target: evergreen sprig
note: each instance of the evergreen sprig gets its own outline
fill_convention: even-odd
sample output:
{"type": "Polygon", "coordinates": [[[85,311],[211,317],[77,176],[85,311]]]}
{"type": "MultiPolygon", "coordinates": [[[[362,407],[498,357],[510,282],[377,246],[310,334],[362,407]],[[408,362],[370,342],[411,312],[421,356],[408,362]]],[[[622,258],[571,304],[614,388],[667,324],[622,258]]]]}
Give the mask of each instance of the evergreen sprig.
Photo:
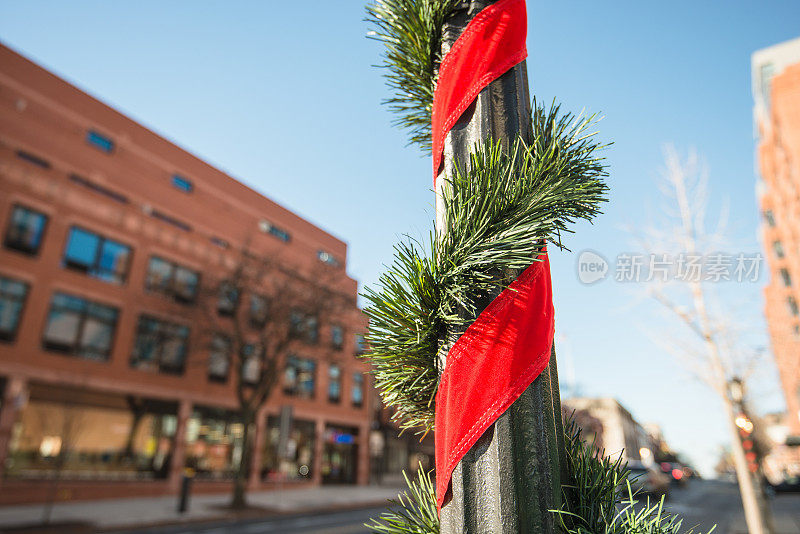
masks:
{"type": "MultiPolygon", "coordinates": [[[[565,446],[569,480],[562,482],[563,504],[560,509],[550,511],[556,515],[557,530],[563,534],[693,534],[693,530],[682,530],[682,522],[678,517],[665,511],[663,497],[656,502],[651,502],[649,496],[642,500],[639,492],[632,490],[630,474],[624,463],[619,459],[613,461],[604,457],[593,443],[588,443],[582,439],[580,428],[570,418],[565,425],[565,446]]],[[[411,480],[403,473],[410,490],[392,502],[392,507],[378,518],[365,525],[373,531],[383,534],[439,534],[440,524],[436,509],[435,494],[431,473],[419,468],[416,479],[411,480]]]]}
{"type": "Polygon", "coordinates": [[[385,44],[382,67],[387,69],[386,77],[388,86],[392,89],[393,95],[385,101],[391,111],[397,114],[394,124],[409,130],[409,144],[418,144],[425,153],[429,153],[431,146],[431,115],[434,90],[440,57],[442,30],[445,21],[457,4],[457,0],[380,0],[367,6],[367,20],[374,28],[368,36],[385,44]]]}
{"type": "Polygon", "coordinates": [[[606,172],[598,152],[601,147],[591,133],[594,117],[578,118],[569,113],[561,114],[558,105],[546,109],[533,101],[533,141],[526,144],[520,137],[508,148],[491,139],[476,145],[468,163],[457,166],[455,175],[443,189],[444,211],[444,231],[430,233],[427,256],[421,243],[409,240],[396,246],[394,261],[380,278],[375,288],[367,288],[363,294],[368,304],[365,311],[370,320],[367,357],[372,361],[376,383],[386,405],[396,408],[394,416],[402,427],[427,431],[433,427],[434,399],[439,377],[437,352],[440,340],[446,331],[458,331],[474,321],[483,304],[512,281],[509,274],[525,269],[540,256],[544,242],[550,241],[561,248],[560,237],[576,219],[592,219],[598,212],[607,190],[604,180],[606,172]]]}
{"type": "Polygon", "coordinates": [[[425,470],[420,466],[414,479],[410,480],[407,474],[403,472],[408,490],[400,495],[398,499],[389,501],[394,506],[382,513],[379,519],[374,518],[366,526],[374,532],[385,534],[423,534],[438,533],[440,523],[436,505],[434,484],[432,478],[433,470],[425,470]]]}

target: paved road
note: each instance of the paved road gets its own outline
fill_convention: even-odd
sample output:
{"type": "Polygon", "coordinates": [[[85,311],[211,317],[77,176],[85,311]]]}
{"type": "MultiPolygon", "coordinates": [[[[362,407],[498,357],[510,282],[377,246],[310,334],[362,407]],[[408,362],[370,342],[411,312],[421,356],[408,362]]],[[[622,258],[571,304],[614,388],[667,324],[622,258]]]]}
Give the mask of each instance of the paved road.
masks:
{"type": "MultiPolygon", "coordinates": [[[[367,520],[380,514],[383,508],[365,509],[325,513],[321,514],[286,516],[274,518],[174,526],[135,531],[135,534],[248,534],[276,533],[337,534],[353,534],[370,532],[363,525],[367,520]]],[[[716,524],[715,534],[737,534],[746,532],[737,487],[732,483],[712,481],[693,481],[684,488],[673,488],[665,506],[667,510],[682,516],[684,529],[695,527],[695,533],[706,533],[716,524]]],[[[770,501],[776,517],[776,534],[800,534],[800,494],[782,494],[770,501]]]]}
{"type": "MultiPolygon", "coordinates": [[[[692,481],[684,488],[676,488],[671,494],[665,505],[667,510],[683,517],[683,528],[696,527],[695,532],[706,533],[716,524],[715,534],[743,534],[747,532],[737,485],[729,482],[707,481],[692,481]]],[[[800,494],[779,494],[770,499],[770,507],[772,511],[775,529],[775,534],[800,534],[800,494]]]]}
{"type": "Polygon", "coordinates": [[[278,518],[244,520],[240,521],[231,521],[193,525],[180,525],[132,531],[125,531],[125,534],[260,534],[283,533],[332,534],[358,534],[371,532],[362,525],[373,517],[378,517],[384,508],[375,508],[323,513],[319,514],[283,516],[278,518]]]}

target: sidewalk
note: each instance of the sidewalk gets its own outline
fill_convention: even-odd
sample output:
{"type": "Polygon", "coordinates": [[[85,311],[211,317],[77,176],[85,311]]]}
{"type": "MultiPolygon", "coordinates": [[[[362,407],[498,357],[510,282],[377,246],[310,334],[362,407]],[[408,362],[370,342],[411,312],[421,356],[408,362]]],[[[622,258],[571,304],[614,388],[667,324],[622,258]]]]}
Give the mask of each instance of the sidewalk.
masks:
{"type": "MultiPolygon", "coordinates": [[[[177,512],[178,500],[176,496],[169,496],[58,503],[54,505],[50,524],[78,523],[92,525],[95,529],[104,530],[172,523],[190,522],[235,517],[234,513],[225,509],[231,496],[227,494],[196,495],[191,497],[189,509],[184,515],[177,512]]],[[[248,494],[249,514],[254,515],[307,512],[338,508],[354,508],[380,505],[397,496],[402,488],[385,486],[352,486],[348,485],[252,492],[248,494]]],[[[0,531],[14,527],[32,526],[41,523],[43,504],[0,507],[0,531]]]]}

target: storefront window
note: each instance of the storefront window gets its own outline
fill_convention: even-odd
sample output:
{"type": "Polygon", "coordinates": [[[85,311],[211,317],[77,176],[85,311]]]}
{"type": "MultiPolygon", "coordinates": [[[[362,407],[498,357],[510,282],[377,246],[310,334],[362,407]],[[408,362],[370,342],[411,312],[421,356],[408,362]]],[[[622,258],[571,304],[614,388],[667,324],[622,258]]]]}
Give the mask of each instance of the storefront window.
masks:
{"type": "Polygon", "coordinates": [[[311,478],[314,465],[315,424],[313,421],[293,420],[284,444],[281,443],[280,418],[276,416],[269,416],[267,423],[265,447],[263,455],[261,476],[265,480],[297,480],[311,478]]]}
{"type": "Polygon", "coordinates": [[[174,438],[177,427],[177,404],[118,395],[34,384],[30,385],[29,400],[22,409],[18,420],[13,429],[5,476],[13,478],[39,478],[57,476],[64,479],[145,479],[164,478],[168,477],[174,446],[174,438]]]}
{"type": "Polygon", "coordinates": [[[231,478],[238,467],[242,456],[244,427],[235,413],[217,409],[197,407],[187,422],[186,431],[186,467],[193,469],[198,477],[207,478],[231,478]]]}

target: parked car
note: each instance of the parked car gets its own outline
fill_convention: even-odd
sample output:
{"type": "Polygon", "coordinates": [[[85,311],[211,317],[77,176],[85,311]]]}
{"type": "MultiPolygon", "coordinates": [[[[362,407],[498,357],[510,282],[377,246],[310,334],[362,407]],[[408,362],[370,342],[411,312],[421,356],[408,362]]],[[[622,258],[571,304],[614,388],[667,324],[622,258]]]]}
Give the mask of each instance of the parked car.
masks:
{"type": "Polygon", "coordinates": [[[646,466],[642,462],[634,461],[629,461],[627,468],[629,472],[628,479],[633,490],[642,492],[651,495],[664,496],[668,495],[671,479],[654,466],[646,466]]]}
{"type": "Polygon", "coordinates": [[[776,484],[768,484],[771,490],[776,493],[800,493],[800,476],[795,475],[785,477],[780,483],[776,484]]]}

